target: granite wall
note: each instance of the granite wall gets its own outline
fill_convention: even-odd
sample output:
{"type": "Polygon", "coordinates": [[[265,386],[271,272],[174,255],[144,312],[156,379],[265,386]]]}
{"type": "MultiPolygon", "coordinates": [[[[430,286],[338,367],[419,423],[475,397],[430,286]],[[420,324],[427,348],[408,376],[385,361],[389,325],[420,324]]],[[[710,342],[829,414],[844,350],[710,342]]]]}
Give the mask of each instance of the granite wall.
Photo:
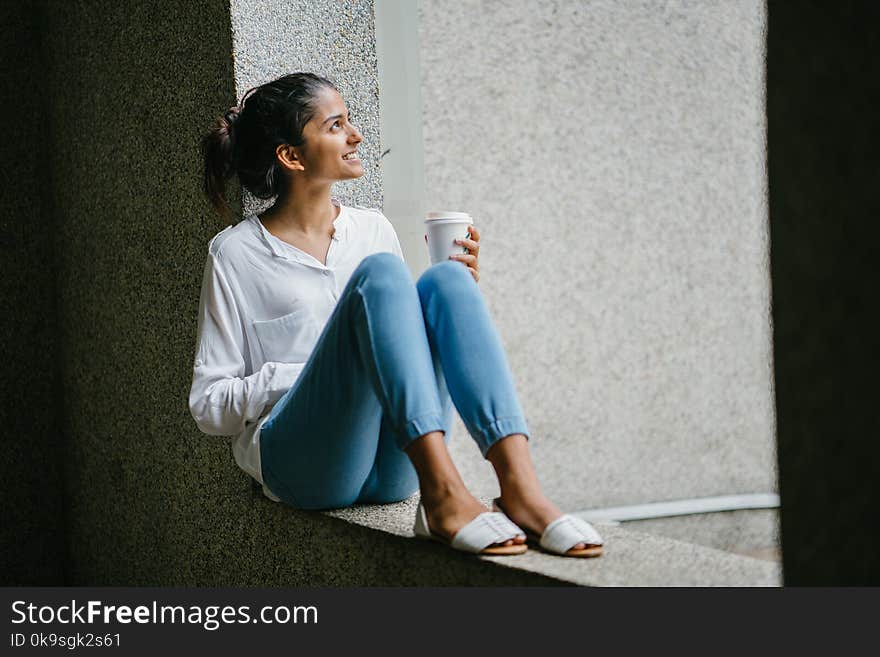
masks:
{"type": "Polygon", "coordinates": [[[68,514],[67,533],[70,562],[67,584],[137,584],[193,581],[190,543],[205,541],[207,515],[197,508],[198,498],[186,495],[186,487],[229,478],[223,446],[198,440],[186,404],[194,321],[204,239],[220,228],[199,194],[198,138],[208,121],[234,98],[228,9],[220,2],[161,3],[88,0],[82,3],[46,2],[45,13],[46,88],[53,91],[45,119],[51,136],[45,163],[54,176],[49,195],[57,250],[59,319],[55,332],[60,343],[68,514]]]}

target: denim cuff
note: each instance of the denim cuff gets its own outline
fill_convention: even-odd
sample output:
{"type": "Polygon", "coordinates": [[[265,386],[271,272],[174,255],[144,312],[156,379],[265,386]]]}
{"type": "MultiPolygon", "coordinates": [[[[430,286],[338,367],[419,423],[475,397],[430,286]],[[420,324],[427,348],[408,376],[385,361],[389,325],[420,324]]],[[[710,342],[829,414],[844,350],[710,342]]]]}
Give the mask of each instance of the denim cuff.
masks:
{"type": "Polygon", "coordinates": [[[404,425],[402,431],[395,432],[399,447],[403,450],[414,440],[428,433],[436,431],[447,431],[440,413],[436,413],[419,416],[409,421],[404,425]]]}
{"type": "Polygon", "coordinates": [[[514,434],[523,434],[529,440],[529,430],[526,422],[524,418],[520,416],[511,416],[500,418],[482,428],[474,426],[468,426],[469,432],[476,442],[480,450],[483,457],[485,458],[488,451],[496,442],[505,437],[514,434]]]}

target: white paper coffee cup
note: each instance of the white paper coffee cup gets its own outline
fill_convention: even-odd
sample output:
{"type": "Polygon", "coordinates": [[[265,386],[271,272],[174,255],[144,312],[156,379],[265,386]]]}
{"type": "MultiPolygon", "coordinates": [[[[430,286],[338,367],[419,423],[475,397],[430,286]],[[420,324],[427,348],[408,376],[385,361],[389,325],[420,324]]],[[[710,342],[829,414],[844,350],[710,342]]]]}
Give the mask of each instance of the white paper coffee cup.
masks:
{"type": "Polygon", "coordinates": [[[425,221],[427,244],[431,265],[447,260],[452,255],[469,253],[467,249],[461,245],[455,243],[455,240],[468,238],[469,228],[474,222],[468,213],[451,211],[427,212],[425,221]]]}

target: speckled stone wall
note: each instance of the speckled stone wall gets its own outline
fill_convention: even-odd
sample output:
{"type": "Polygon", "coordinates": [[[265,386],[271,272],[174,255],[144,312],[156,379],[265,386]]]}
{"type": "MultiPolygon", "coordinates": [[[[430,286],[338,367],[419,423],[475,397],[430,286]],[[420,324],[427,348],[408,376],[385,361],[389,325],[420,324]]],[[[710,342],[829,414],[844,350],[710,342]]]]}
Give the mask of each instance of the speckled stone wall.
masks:
{"type": "Polygon", "coordinates": [[[40,15],[26,3],[0,2],[0,83],[4,100],[0,107],[4,132],[0,173],[4,184],[0,188],[0,351],[3,361],[0,425],[4,430],[2,455],[3,511],[0,526],[0,585],[52,585],[63,581],[65,546],[60,409],[62,395],[58,385],[59,361],[53,254],[53,220],[47,197],[51,173],[45,165],[47,138],[44,107],[50,96],[43,85],[35,83],[44,73],[40,53],[40,15]]]}
{"type": "MultiPolygon", "coordinates": [[[[765,9],[762,2],[516,2],[512,0],[426,0],[420,3],[420,55],[428,209],[467,210],[482,231],[482,288],[505,343],[533,437],[532,450],[546,488],[564,507],[576,509],[735,493],[770,492],[776,489],[772,387],[765,153],[764,82],[765,9]]],[[[454,443],[472,488],[489,495],[495,482],[459,423],[454,443]]]]}
{"type": "Polygon", "coordinates": [[[47,118],[53,143],[44,153],[53,176],[51,199],[59,273],[57,334],[62,344],[63,421],[68,440],[65,451],[70,565],[68,584],[153,584],[196,581],[194,555],[209,568],[216,564],[200,545],[218,543],[215,532],[225,524],[195,491],[235,481],[222,444],[200,440],[185,403],[191,374],[195,319],[205,239],[221,228],[201,198],[197,138],[219,109],[229,105],[234,97],[228,10],[222,2],[161,3],[92,0],[77,3],[49,2],[46,18],[47,89],[53,90],[47,118]]]}

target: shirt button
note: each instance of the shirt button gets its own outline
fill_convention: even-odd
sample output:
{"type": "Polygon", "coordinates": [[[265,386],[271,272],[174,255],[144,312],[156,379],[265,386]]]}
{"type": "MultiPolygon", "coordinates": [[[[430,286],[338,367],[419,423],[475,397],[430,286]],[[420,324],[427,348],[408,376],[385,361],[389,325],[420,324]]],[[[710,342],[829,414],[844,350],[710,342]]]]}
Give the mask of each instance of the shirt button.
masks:
{"type": "Polygon", "coordinates": [[[328,276],[332,273],[328,270],[324,270],[323,272],[324,276],[328,276]]]}

